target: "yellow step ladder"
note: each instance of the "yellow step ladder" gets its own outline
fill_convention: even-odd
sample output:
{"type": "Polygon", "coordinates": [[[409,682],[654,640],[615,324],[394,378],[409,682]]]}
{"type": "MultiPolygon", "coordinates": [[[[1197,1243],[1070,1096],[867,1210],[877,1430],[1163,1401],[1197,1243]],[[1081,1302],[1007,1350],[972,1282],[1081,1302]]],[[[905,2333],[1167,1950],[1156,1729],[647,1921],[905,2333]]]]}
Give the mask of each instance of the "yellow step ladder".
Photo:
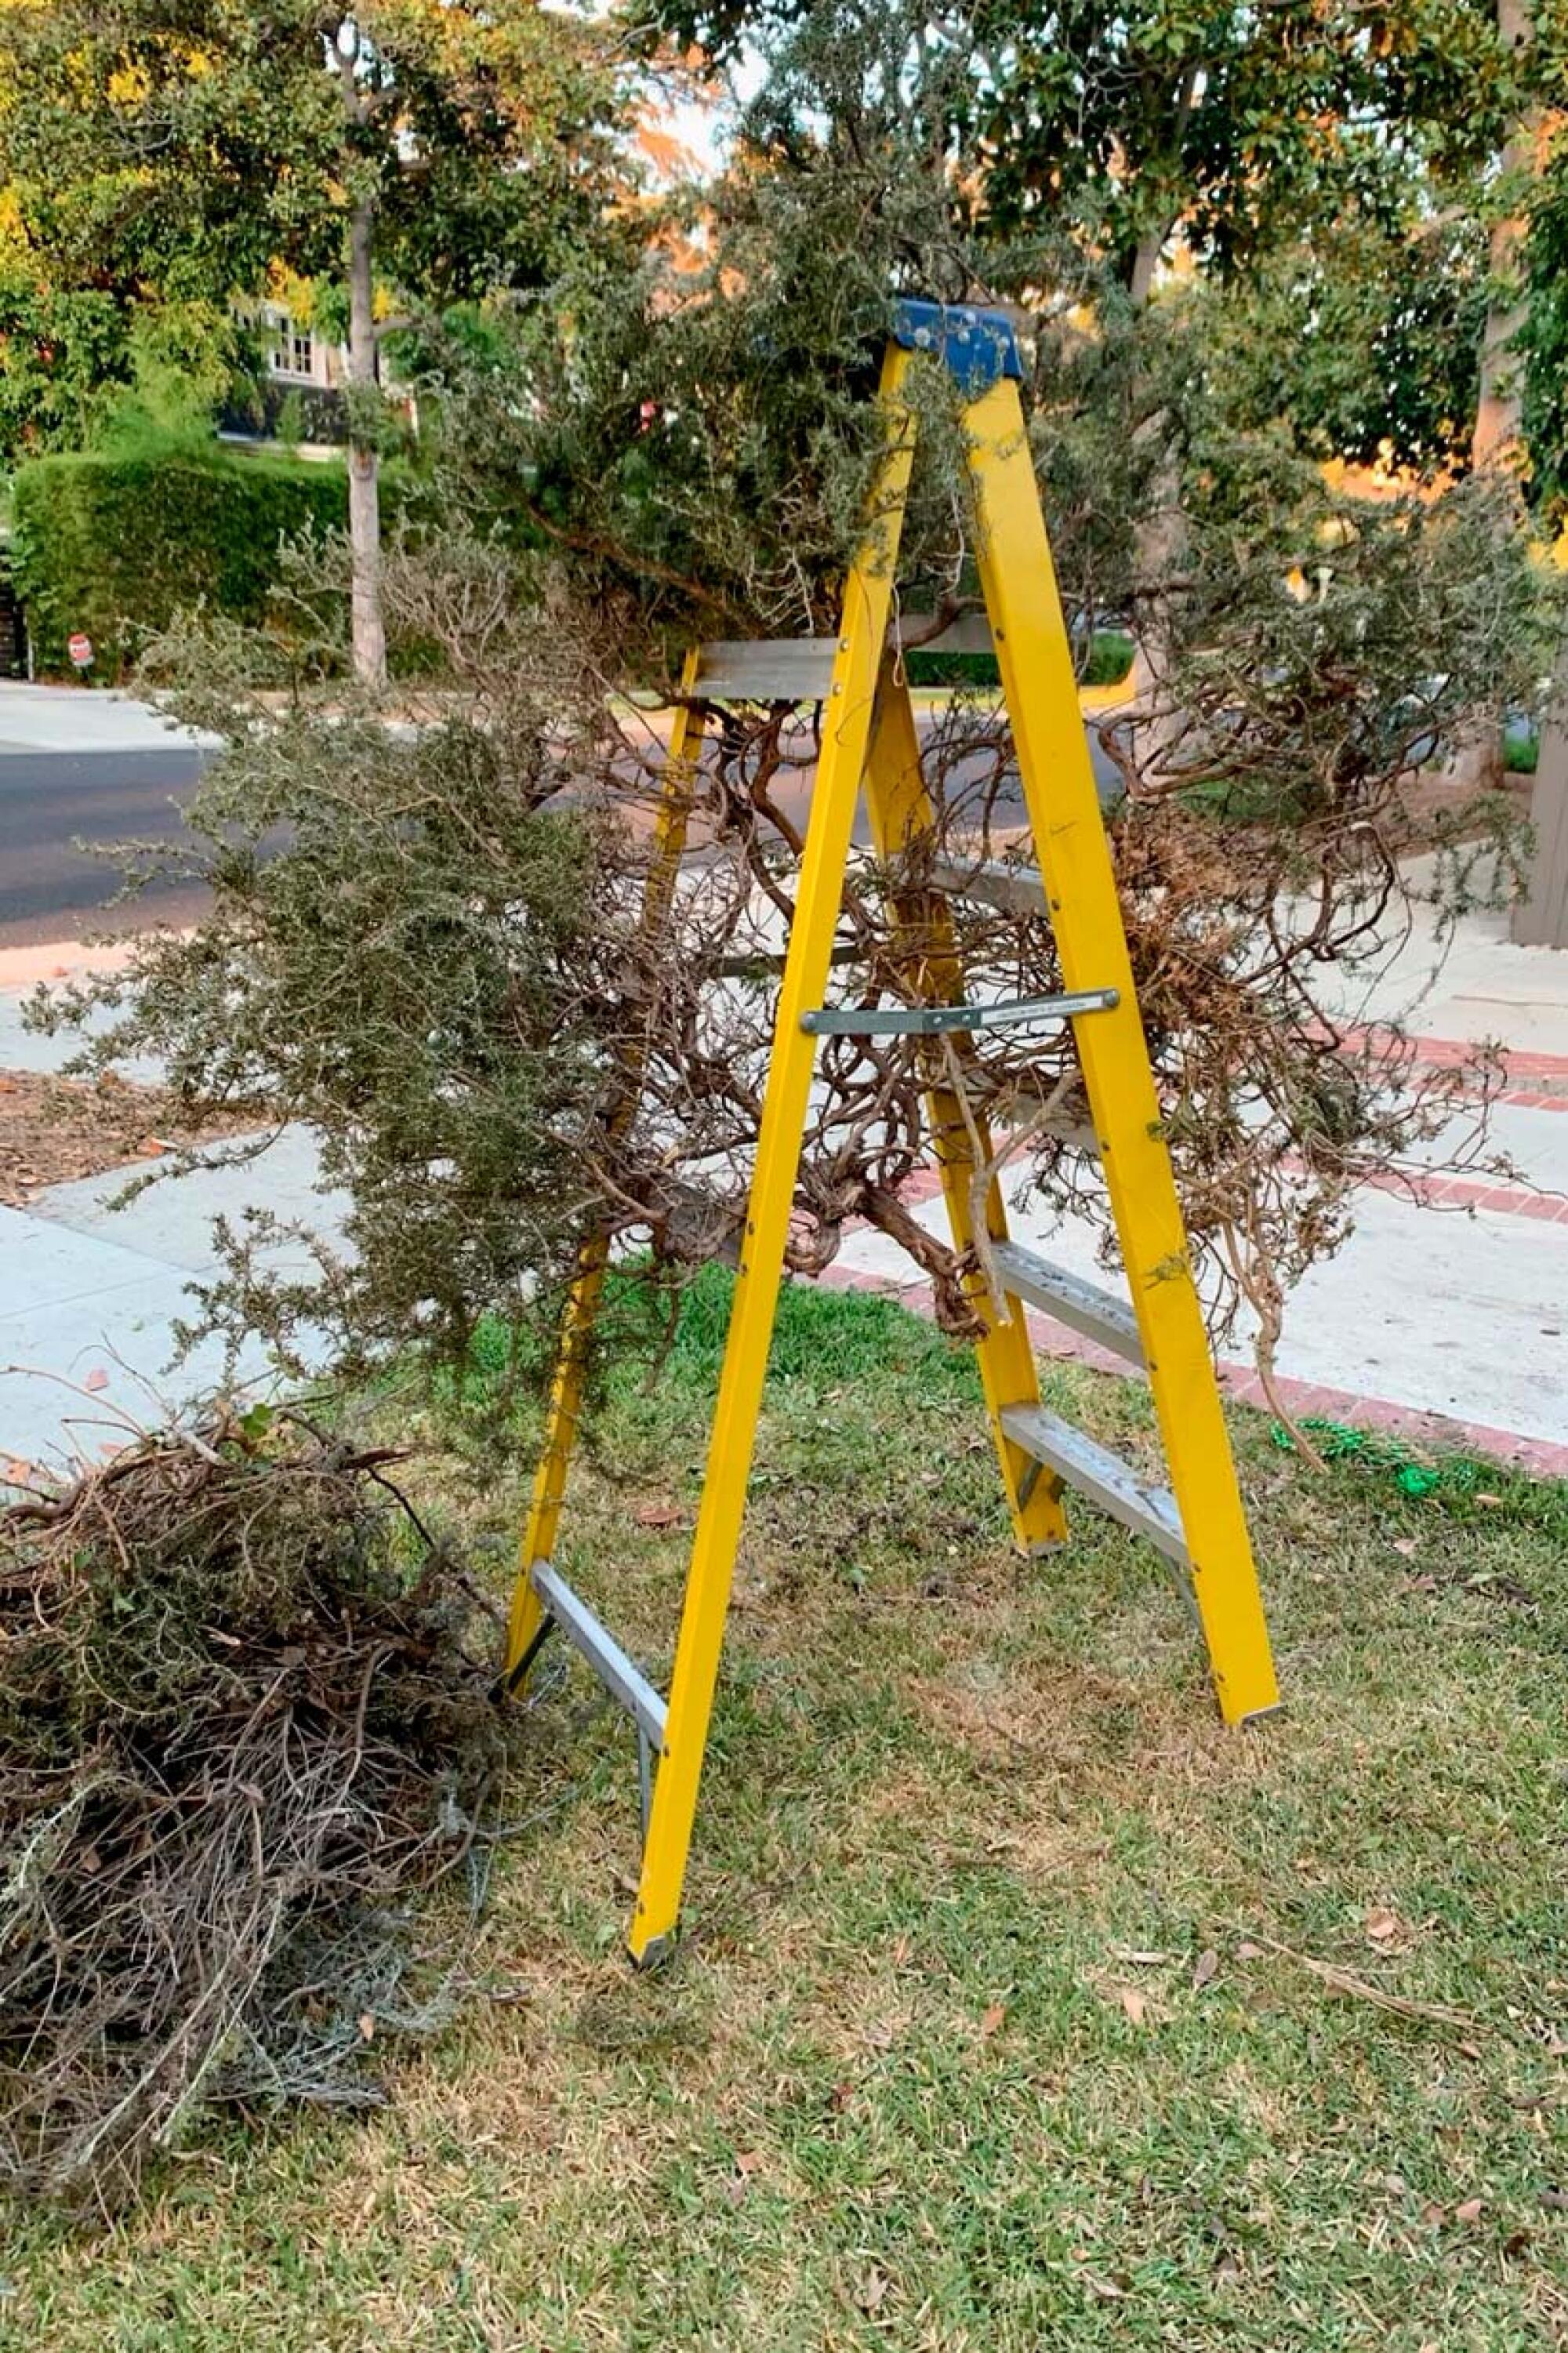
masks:
{"type": "MultiPolygon", "coordinates": [[[[984,1327],[976,1354],[1016,1542],[1033,1551],[1064,1540],[1063,1486],[1074,1485],[1175,1564],[1203,1631],[1223,1718],[1235,1725],[1278,1704],[1268,1631],[1153,1083],[1017,385],[1023,368],[1004,313],[901,303],[879,394],[888,429],[868,545],[848,575],[838,637],[779,645],[705,646],[689,659],[674,724],[644,921],[654,934],[666,923],[686,833],[705,704],[821,700],[822,735],[716,1409],[668,1701],[559,1574],[552,1556],[607,1247],[585,1248],[566,1314],[509,1630],[506,1680],[516,1690],[553,1627],[574,1644],[637,1724],[645,1843],[629,1950],[643,1964],[663,1957],[676,1932],[820,1034],[925,1036],[928,1114],[955,1245],[973,1264],[967,1289],[984,1327]],[[886,648],[916,424],[902,390],[913,353],[923,350],[946,363],[962,394],[976,512],[979,569],[1037,859],[1037,873],[931,858],[892,904],[914,1004],[889,1011],[826,1008],[824,1002],[861,782],[879,857],[919,851],[933,823],[908,689],[886,648]],[[1070,1020],[1130,1292],[1131,1306],[1009,1240],[997,1182],[988,1185],[986,1258],[1005,1296],[999,1303],[975,1258],[971,1191],[991,1145],[944,1078],[936,1041],[1006,1021],[1070,1020]],[[1149,1379],[1170,1475],[1168,1490],[1045,1409],[1025,1315],[1033,1304],[1140,1365],[1149,1379]],[[1008,1006],[964,1007],[947,888],[984,902],[1048,905],[1064,982],[1062,996],[1008,1006]]],[[[620,1118],[635,1117],[639,1072],[634,1056],[624,1069],[620,1118]]]]}

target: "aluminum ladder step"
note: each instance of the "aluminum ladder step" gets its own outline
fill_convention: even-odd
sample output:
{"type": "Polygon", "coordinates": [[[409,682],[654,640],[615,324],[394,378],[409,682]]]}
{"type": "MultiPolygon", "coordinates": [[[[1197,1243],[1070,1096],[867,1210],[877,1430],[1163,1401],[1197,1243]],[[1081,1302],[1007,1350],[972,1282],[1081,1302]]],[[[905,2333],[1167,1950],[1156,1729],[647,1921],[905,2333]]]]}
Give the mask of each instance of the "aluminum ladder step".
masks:
{"type": "Polygon", "coordinates": [[[667,1711],[665,1700],[586,1603],[547,1562],[534,1562],[530,1570],[531,1580],[548,1617],[593,1670],[605,1688],[634,1718],[642,1736],[657,1754],[664,1747],[667,1711]]]}
{"type": "MultiPolygon", "coordinates": [[[[807,702],[825,700],[829,693],[834,665],[841,648],[841,638],[836,636],[789,639],[712,640],[700,646],[693,693],[697,701],[772,702],[807,702]]],[[[917,649],[923,651],[991,651],[994,648],[989,623],[982,614],[963,617],[917,649]]]]}
{"type": "Polygon", "coordinates": [[[1128,1302],[1087,1282],[1014,1241],[993,1243],[990,1255],[1004,1290],[1138,1366],[1144,1364],[1144,1354],[1133,1311],[1128,1302]]]}
{"type": "Polygon", "coordinates": [[[1044,917],[1049,910],[1043,878],[1038,869],[992,860],[962,858],[949,853],[932,858],[921,871],[921,878],[934,890],[960,899],[972,900],[1007,914],[1044,917]]]}
{"type": "Polygon", "coordinates": [[[1020,1405],[1002,1408],[1000,1419],[1005,1436],[1026,1454],[1085,1494],[1122,1525],[1149,1539],[1166,1557],[1190,1575],[1191,1561],[1174,1498],[1167,1487],[1145,1481],[1124,1459],[1043,1407],[1020,1405]]]}
{"type": "Polygon", "coordinates": [[[841,641],[837,637],[769,640],[720,640],[704,643],[700,648],[692,696],[694,700],[765,703],[820,702],[827,697],[841,641]]]}

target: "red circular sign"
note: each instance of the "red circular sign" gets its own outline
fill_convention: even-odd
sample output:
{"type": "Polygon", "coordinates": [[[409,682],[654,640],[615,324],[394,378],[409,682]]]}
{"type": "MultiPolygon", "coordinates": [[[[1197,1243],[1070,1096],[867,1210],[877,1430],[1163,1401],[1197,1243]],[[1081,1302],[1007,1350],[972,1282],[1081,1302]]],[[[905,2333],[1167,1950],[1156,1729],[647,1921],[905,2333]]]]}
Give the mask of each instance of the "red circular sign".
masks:
{"type": "Polygon", "coordinates": [[[68,641],[68,649],[72,664],[81,670],[91,665],[94,656],[94,650],[90,638],[84,633],[78,632],[71,635],[68,641]]]}

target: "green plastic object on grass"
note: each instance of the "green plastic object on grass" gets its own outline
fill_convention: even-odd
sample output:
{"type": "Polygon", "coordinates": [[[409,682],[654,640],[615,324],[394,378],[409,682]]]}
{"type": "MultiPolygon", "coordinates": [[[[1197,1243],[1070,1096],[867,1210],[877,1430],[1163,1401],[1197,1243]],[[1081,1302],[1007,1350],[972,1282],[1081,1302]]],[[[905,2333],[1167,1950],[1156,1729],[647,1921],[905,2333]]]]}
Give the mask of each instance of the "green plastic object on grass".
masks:
{"type": "MultiPolygon", "coordinates": [[[[1443,1474],[1436,1466],[1415,1460],[1394,1440],[1324,1419],[1307,1418],[1301,1425],[1327,1460],[1359,1459],[1367,1468],[1389,1471],[1403,1492],[1416,1498],[1429,1494],[1441,1483],[1443,1474]]],[[[1294,1440],[1282,1424],[1276,1422],[1270,1427],[1274,1443],[1285,1451],[1294,1451],[1294,1440]]]]}

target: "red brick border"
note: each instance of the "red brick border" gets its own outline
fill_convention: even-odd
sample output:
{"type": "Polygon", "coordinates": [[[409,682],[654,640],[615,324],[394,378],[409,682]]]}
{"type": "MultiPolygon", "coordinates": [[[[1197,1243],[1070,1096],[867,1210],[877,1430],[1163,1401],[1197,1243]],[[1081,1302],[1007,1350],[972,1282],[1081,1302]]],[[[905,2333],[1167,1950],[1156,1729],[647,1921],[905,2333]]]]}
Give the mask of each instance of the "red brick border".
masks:
{"type": "MultiPolygon", "coordinates": [[[[1505,1082],[1493,1100],[1515,1106],[1568,1113],[1568,1056],[1523,1049],[1502,1049],[1500,1057],[1505,1082]]],[[[1425,1033],[1406,1033],[1399,1041],[1415,1069],[1462,1068],[1473,1055],[1476,1042],[1444,1038],[1425,1033]]],[[[1349,1025],[1341,1034],[1347,1046],[1395,1044],[1395,1034],[1380,1025],[1349,1025]]]]}

